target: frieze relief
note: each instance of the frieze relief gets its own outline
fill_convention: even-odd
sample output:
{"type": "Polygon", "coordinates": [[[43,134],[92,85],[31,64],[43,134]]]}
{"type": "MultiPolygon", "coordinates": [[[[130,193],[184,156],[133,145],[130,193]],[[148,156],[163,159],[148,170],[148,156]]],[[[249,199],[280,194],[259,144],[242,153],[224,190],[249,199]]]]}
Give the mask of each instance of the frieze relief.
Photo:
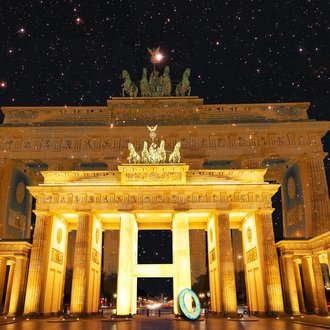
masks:
{"type": "Polygon", "coordinates": [[[138,182],[165,182],[163,181],[170,182],[175,182],[182,181],[182,173],[180,172],[149,172],[143,173],[139,172],[141,173],[126,173],[125,176],[126,182],[133,182],[131,183],[138,182]]]}
{"type": "Polygon", "coordinates": [[[60,265],[63,265],[63,259],[64,261],[63,253],[53,248],[52,247],[51,254],[51,261],[60,265]]]}
{"type": "MultiPolygon", "coordinates": [[[[225,148],[229,147],[236,148],[259,147],[281,147],[299,145],[307,145],[312,146],[322,144],[317,134],[275,134],[271,133],[262,135],[254,133],[249,135],[229,134],[213,134],[207,138],[202,136],[180,137],[183,148],[197,149],[202,148],[225,148]]],[[[0,139],[0,149],[13,152],[29,152],[56,151],[103,150],[125,150],[129,141],[127,138],[113,138],[91,137],[86,138],[74,137],[59,137],[51,138],[43,137],[32,138],[4,137],[0,139]]],[[[143,138],[134,140],[134,145],[143,147],[143,138]]],[[[171,140],[167,141],[167,148],[172,148],[174,144],[171,140]]],[[[179,139],[177,138],[172,141],[179,139]]]]}
{"type": "Polygon", "coordinates": [[[215,248],[213,249],[209,252],[209,263],[211,264],[216,261],[216,255],[215,248]]]}
{"type": "Polygon", "coordinates": [[[100,253],[93,248],[92,250],[92,254],[91,256],[92,262],[93,262],[98,265],[100,265],[100,253]]]}
{"type": "Polygon", "coordinates": [[[247,251],[246,252],[246,259],[247,263],[253,262],[254,261],[258,259],[257,248],[255,247],[247,251]]]}
{"type": "Polygon", "coordinates": [[[262,203],[262,207],[271,207],[271,194],[267,193],[257,193],[253,192],[245,193],[232,193],[228,192],[212,193],[190,193],[186,192],[180,193],[175,192],[175,193],[166,192],[162,193],[126,193],[108,193],[94,194],[90,193],[72,194],[40,194],[37,199],[37,208],[44,205],[59,204],[75,204],[79,205],[98,204],[119,204],[123,205],[142,204],[154,204],[159,203],[178,204],[201,203],[209,204],[220,203],[262,203]]]}

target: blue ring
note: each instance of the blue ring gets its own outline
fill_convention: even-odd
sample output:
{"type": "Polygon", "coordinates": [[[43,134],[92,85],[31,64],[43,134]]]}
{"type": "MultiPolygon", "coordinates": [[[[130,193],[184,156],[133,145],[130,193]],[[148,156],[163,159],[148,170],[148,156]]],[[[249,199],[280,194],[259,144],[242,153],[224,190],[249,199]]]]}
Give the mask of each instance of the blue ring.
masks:
{"type": "Polygon", "coordinates": [[[194,292],[190,289],[186,288],[181,291],[179,295],[179,304],[182,311],[185,316],[190,319],[193,320],[197,319],[200,315],[201,311],[200,301],[199,301],[198,297],[195,292],[194,292]],[[188,310],[185,304],[184,299],[185,295],[189,293],[191,295],[194,301],[196,306],[195,308],[195,312],[193,313],[188,311],[188,310]]]}

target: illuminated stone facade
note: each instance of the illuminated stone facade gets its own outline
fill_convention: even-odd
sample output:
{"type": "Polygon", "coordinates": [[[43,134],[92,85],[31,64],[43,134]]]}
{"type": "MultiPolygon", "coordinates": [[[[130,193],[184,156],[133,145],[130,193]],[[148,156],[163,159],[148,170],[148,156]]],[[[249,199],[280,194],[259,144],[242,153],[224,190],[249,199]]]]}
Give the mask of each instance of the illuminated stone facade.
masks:
{"type": "MultiPolygon", "coordinates": [[[[242,232],[243,254],[248,301],[251,311],[280,313],[284,311],[303,312],[306,303],[302,298],[302,287],[308,291],[309,309],[323,313],[319,263],[329,265],[329,248],[322,237],[330,232],[328,191],[323,163],[324,154],[321,139],[329,129],[329,123],[307,120],[308,103],[221,105],[204,105],[203,100],[196,97],[137,98],[112,98],[104,107],[1,107],[5,117],[0,131],[1,193],[0,237],[7,239],[29,239],[32,195],[36,198],[35,210],[36,220],[28,279],[21,275],[26,273],[26,263],[14,268],[8,266],[21,260],[14,252],[9,256],[5,255],[0,266],[7,269],[7,283],[13,276],[27,282],[25,299],[12,288],[5,297],[14,307],[4,310],[14,314],[23,312],[49,314],[59,311],[62,304],[68,248],[68,231],[77,231],[73,267],[71,310],[75,314],[97,312],[100,283],[103,230],[119,230],[119,242],[117,310],[122,315],[136,312],[136,277],[173,277],[174,298],[182,288],[191,286],[191,277],[189,229],[207,230],[211,307],[213,312],[235,314],[237,309],[231,229],[238,229],[242,232]],[[127,165],[127,145],[130,141],[140,152],[146,135],[146,125],[159,125],[157,132],[158,138],[166,141],[166,150],[169,155],[177,141],[181,141],[181,157],[183,164],[139,165],[127,165]],[[136,253],[137,233],[139,229],[171,229],[173,239],[173,265],[137,265],[136,253]],[[282,273],[279,268],[272,225],[272,197],[281,184],[282,190],[282,203],[285,238],[312,238],[308,248],[302,251],[296,245],[292,251],[290,241],[280,242],[282,273]],[[300,262],[307,275],[293,277],[300,262]],[[314,242],[321,245],[314,249],[314,242]],[[285,298],[283,306],[282,286],[285,298]],[[303,286],[298,280],[307,282],[303,286]]],[[[179,312],[175,299],[175,312],[179,312]]],[[[5,280],[1,278],[0,289],[5,280]]]]}

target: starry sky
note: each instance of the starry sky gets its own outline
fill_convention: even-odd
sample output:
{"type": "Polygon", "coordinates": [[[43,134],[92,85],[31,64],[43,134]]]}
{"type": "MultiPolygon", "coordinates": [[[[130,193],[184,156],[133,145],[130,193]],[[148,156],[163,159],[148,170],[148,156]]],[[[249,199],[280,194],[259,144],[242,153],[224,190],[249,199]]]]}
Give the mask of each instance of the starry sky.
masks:
{"type": "Polygon", "coordinates": [[[186,67],[191,67],[192,94],[203,97],[207,103],[223,103],[311,101],[310,116],[319,119],[330,119],[327,107],[329,99],[329,44],[327,38],[330,31],[330,23],[327,14],[327,1],[299,0],[265,1],[261,0],[213,1],[200,0],[136,1],[129,0],[97,1],[64,0],[60,1],[45,0],[1,1],[0,23],[0,105],[104,105],[109,96],[120,96],[121,70],[127,68],[136,84],[141,78],[142,68],[147,67],[150,73],[152,67],[146,47],[161,47],[164,58],[159,67],[161,72],[164,65],[170,66],[172,80],[179,80],[186,67]]]}
{"type": "MultiPolygon", "coordinates": [[[[258,0],[200,0],[134,1],[130,0],[94,1],[70,0],[55,1],[49,0],[12,0],[0,2],[0,105],[24,106],[28,105],[45,106],[64,105],[106,105],[106,100],[121,93],[121,71],[126,68],[137,85],[142,76],[142,67],[147,67],[150,74],[152,69],[147,48],[155,48],[159,46],[164,57],[158,67],[161,72],[165,65],[169,65],[172,82],[179,81],[185,68],[191,67],[192,94],[204,98],[206,103],[251,103],[308,101],[312,103],[309,112],[310,117],[321,120],[330,120],[329,101],[329,39],[330,25],[327,1],[307,0],[277,0],[272,1],[258,0]]],[[[326,163],[329,168],[329,158],[326,163]]]]}

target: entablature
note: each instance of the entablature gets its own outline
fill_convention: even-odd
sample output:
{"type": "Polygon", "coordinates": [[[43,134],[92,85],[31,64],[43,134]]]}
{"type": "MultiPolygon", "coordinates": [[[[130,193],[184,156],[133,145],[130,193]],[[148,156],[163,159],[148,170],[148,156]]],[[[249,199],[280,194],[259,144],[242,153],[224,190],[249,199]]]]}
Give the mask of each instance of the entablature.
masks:
{"type": "Polygon", "coordinates": [[[203,100],[194,95],[189,97],[134,97],[136,98],[117,97],[113,98],[107,102],[108,106],[89,106],[37,107],[2,107],[1,109],[4,114],[4,125],[43,125],[47,126],[62,125],[67,126],[84,125],[88,124],[93,125],[101,125],[106,123],[118,126],[137,125],[146,125],[153,121],[163,125],[175,124],[179,122],[185,124],[213,124],[239,122],[266,122],[273,121],[277,122],[294,121],[301,121],[308,120],[307,111],[311,103],[306,102],[282,103],[247,104],[217,104],[209,105],[203,104],[203,100]]]}
{"type": "Polygon", "coordinates": [[[277,191],[280,185],[263,183],[255,184],[243,183],[239,184],[231,183],[226,184],[218,184],[204,185],[200,184],[172,185],[160,186],[154,185],[137,186],[129,185],[115,185],[111,186],[99,185],[72,185],[62,186],[52,185],[31,187],[27,188],[36,199],[36,211],[56,211],[65,210],[82,211],[105,210],[122,210],[131,211],[136,209],[147,210],[168,210],[166,209],[177,210],[218,209],[226,210],[237,209],[248,209],[271,208],[272,205],[271,198],[277,191]]]}
{"type": "Polygon", "coordinates": [[[253,184],[257,184],[264,183],[264,177],[266,173],[267,169],[243,169],[237,170],[233,169],[213,170],[189,170],[189,166],[183,163],[179,164],[163,163],[165,164],[124,164],[118,166],[118,171],[42,171],[41,173],[44,178],[44,183],[39,186],[54,186],[58,185],[62,187],[68,185],[89,185],[93,186],[116,185],[158,185],[162,186],[167,185],[178,185],[182,184],[201,185],[238,184],[242,184],[246,183],[253,184]]]}
{"type": "MultiPolygon", "coordinates": [[[[197,158],[216,159],[220,157],[236,157],[246,154],[266,155],[275,154],[282,156],[306,153],[323,152],[321,138],[326,134],[330,127],[330,122],[310,122],[276,123],[266,123],[262,125],[254,123],[244,124],[173,126],[162,127],[158,129],[160,137],[166,136],[165,148],[167,152],[172,151],[176,142],[181,140],[181,152],[184,159],[197,158]]],[[[128,155],[126,151],[128,142],[132,142],[138,150],[142,150],[145,139],[145,127],[117,127],[109,128],[109,126],[93,127],[89,126],[84,128],[83,134],[80,127],[2,127],[0,131],[0,153],[7,158],[16,159],[40,159],[44,160],[57,158],[80,159],[85,162],[94,159],[109,159],[123,161],[128,155]]]]}
{"type": "Polygon", "coordinates": [[[279,249],[280,253],[284,256],[288,254],[296,256],[306,256],[314,254],[318,254],[330,250],[330,232],[328,232],[323,234],[316,237],[304,240],[300,239],[290,239],[282,240],[276,243],[276,247],[279,249]]]}

